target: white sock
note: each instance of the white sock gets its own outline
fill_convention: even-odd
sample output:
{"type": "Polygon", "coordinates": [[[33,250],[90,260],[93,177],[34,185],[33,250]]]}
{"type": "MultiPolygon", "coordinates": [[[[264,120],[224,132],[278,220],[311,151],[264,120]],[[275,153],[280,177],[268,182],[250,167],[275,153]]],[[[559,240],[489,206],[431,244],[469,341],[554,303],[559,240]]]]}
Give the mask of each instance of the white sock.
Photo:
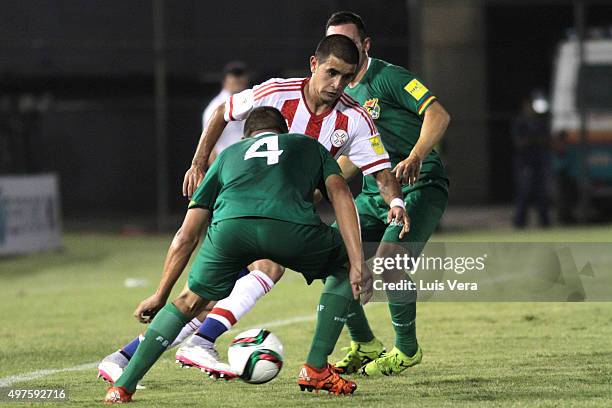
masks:
{"type": "Polygon", "coordinates": [[[274,283],[266,274],[259,270],[254,270],[247,275],[239,279],[228,297],[218,302],[207,317],[217,320],[225,326],[228,330],[245,314],[254,307],[257,301],[274,287],[274,283]]]}
{"type": "Polygon", "coordinates": [[[171,345],[167,348],[172,348],[178,345],[183,342],[186,338],[195,333],[202,323],[196,317],[190,321],[183,327],[178,335],[171,345]]]}
{"type": "Polygon", "coordinates": [[[191,346],[198,346],[206,348],[214,348],[214,343],[200,336],[194,335],[193,335],[187,340],[186,345],[191,346]]]}

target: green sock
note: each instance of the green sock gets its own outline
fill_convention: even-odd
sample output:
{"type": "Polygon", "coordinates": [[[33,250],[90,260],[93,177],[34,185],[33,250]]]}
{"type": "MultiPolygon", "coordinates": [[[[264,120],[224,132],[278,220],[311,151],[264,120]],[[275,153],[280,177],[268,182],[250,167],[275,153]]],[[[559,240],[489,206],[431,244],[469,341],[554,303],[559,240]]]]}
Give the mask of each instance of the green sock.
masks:
{"type": "Polygon", "coordinates": [[[368,342],[374,339],[374,335],[371,329],[363,308],[359,301],[354,299],[350,301],[347,318],[347,325],[351,339],[354,341],[363,343],[368,342]]]}
{"type": "Polygon", "coordinates": [[[136,389],[136,385],[140,381],[161,355],[174,340],[180,332],[189,319],[184,315],[171,303],[169,303],[157,313],[145,334],[144,339],[140,344],[120,378],[116,381],[115,386],[123,386],[128,392],[133,393],[136,389]]]}
{"type": "Polygon", "coordinates": [[[401,351],[408,356],[412,356],[416,353],[418,346],[416,335],[416,302],[411,303],[390,303],[388,304],[394,329],[396,333],[396,339],[395,346],[401,351]]]}
{"type": "Polygon", "coordinates": [[[336,344],[346,320],[346,316],[349,300],[342,296],[324,292],[321,296],[318,308],[316,329],[307,359],[307,364],[315,368],[324,368],[328,362],[328,357],[332,352],[336,344]]]}

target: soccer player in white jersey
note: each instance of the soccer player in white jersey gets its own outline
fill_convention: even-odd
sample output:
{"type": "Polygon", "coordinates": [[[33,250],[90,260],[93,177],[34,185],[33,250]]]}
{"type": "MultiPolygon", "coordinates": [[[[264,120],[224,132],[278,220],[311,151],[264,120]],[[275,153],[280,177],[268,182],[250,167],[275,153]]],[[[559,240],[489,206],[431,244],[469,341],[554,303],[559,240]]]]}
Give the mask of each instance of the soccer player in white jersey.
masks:
{"type": "MultiPolygon", "coordinates": [[[[186,173],[183,186],[183,195],[190,196],[201,181],[208,165],[208,159],[220,135],[228,122],[243,119],[252,108],[259,106],[273,106],[279,109],[287,120],[291,132],[302,133],[316,138],[331,151],[335,157],[346,156],[366,174],[374,174],[389,167],[388,156],[381,143],[375,125],[365,110],[355,101],[342,91],[354,74],[353,65],[345,61],[346,55],[329,54],[322,60],[320,56],[323,51],[331,52],[330,46],[338,53],[352,51],[343,36],[337,35],[323,40],[317,48],[319,59],[316,54],[310,58],[311,78],[272,79],[229,98],[224,105],[219,106],[212,115],[208,126],[203,133],[194,156],[191,167],[186,173]],[[342,48],[339,44],[343,44],[347,48],[342,48]]],[[[383,171],[380,175],[381,182],[395,184],[390,172],[383,171]]]]}
{"type": "MultiPolygon", "coordinates": [[[[382,197],[390,205],[389,220],[403,226],[402,235],[408,231],[409,223],[398,182],[390,170],[390,161],[374,124],[367,112],[343,91],[354,75],[359,58],[359,52],[353,41],[342,35],[330,35],[320,42],[314,55],[310,59],[311,76],[306,78],[273,79],[234,95],[216,109],[201,136],[191,167],[185,175],[183,193],[190,197],[202,179],[208,166],[210,154],[227,123],[245,118],[252,109],[259,106],[273,106],[280,110],[286,120],[290,133],[302,133],[315,138],[329,150],[335,158],[346,156],[365,174],[372,174],[375,178],[382,197]]],[[[195,366],[215,377],[231,378],[235,376],[226,364],[220,362],[214,343],[218,337],[233,326],[262,296],[270,291],[283,274],[285,268],[267,260],[260,260],[251,265],[251,272],[237,281],[229,297],[218,302],[199,328],[192,322],[185,327],[181,335],[198,330],[177,351],[176,360],[187,366],[195,366]]],[[[120,375],[129,360],[125,350],[127,346],[105,358],[113,360],[105,373],[99,370],[101,375],[110,382],[120,375]]]]}
{"type": "MultiPolygon", "coordinates": [[[[214,111],[218,106],[224,103],[232,95],[241,92],[247,88],[249,81],[249,76],[247,68],[245,64],[239,61],[234,61],[226,64],[223,70],[222,89],[210,102],[205,109],[202,115],[202,129],[204,130],[214,111]]],[[[235,121],[228,124],[222,133],[214,148],[209,160],[209,164],[227,147],[242,139],[243,133],[243,121],[235,121]]]]}

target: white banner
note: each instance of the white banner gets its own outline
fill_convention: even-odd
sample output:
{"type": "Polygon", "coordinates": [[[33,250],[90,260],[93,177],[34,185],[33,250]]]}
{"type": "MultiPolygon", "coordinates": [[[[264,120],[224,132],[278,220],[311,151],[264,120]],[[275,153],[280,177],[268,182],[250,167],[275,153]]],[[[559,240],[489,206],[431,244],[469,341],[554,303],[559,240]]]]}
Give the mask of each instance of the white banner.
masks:
{"type": "Polygon", "coordinates": [[[58,182],[56,174],[44,174],[46,175],[0,176],[0,255],[16,254],[44,250],[55,249],[61,247],[61,217],[58,182]]]}

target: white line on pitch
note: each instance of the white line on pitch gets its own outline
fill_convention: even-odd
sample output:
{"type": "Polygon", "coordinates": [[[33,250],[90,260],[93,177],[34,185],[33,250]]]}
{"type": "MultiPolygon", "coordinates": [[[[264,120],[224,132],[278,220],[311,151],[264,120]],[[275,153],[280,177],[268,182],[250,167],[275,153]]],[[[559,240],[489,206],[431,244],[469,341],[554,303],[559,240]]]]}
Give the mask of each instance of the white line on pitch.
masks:
{"type": "Polygon", "coordinates": [[[15,383],[27,381],[36,379],[52,375],[57,373],[73,371],[79,371],[84,370],[91,369],[96,367],[98,363],[96,361],[91,363],[81,364],[76,366],[60,369],[47,369],[39,370],[28,373],[20,374],[3,378],[0,379],[0,387],[6,387],[10,386],[15,383]]]}

